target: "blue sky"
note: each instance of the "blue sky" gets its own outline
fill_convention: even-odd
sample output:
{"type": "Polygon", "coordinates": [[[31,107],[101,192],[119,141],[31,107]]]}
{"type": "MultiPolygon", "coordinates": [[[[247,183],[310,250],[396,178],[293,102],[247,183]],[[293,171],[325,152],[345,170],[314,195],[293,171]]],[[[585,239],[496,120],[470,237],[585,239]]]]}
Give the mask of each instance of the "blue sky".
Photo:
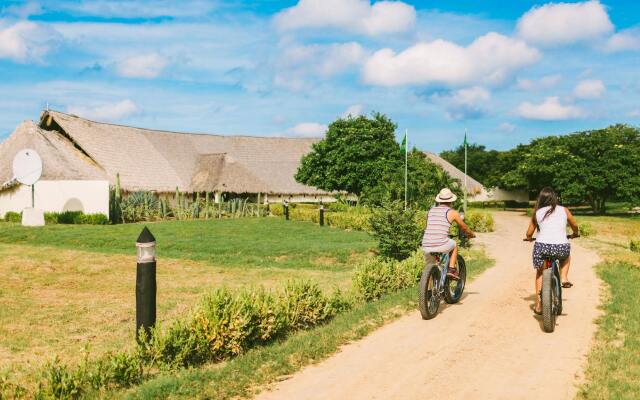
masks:
{"type": "Polygon", "coordinates": [[[35,119],[48,103],[51,108],[97,120],[167,130],[273,136],[319,136],[330,122],[343,115],[380,111],[398,123],[398,136],[408,128],[411,143],[422,149],[440,151],[460,144],[466,127],[471,141],[502,150],[539,136],[603,127],[616,122],[640,125],[640,4],[631,0],[550,3],[526,1],[382,1],[356,0],[246,1],[235,0],[133,1],[94,0],[18,1],[0,0],[0,140],[8,136],[23,119],[35,119]]]}

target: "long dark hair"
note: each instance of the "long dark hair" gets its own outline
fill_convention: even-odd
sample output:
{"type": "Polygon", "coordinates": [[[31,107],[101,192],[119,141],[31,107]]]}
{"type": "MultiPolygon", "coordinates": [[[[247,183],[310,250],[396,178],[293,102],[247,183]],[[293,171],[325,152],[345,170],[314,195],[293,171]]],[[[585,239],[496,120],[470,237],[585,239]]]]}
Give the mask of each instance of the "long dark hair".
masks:
{"type": "Polygon", "coordinates": [[[551,187],[544,187],[540,192],[536,202],[534,211],[532,217],[532,223],[539,229],[537,221],[536,216],[537,211],[541,208],[549,206],[550,208],[546,212],[542,220],[546,219],[550,215],[554,212],[558,203],[558,197],[554,191],[551,187]]]}

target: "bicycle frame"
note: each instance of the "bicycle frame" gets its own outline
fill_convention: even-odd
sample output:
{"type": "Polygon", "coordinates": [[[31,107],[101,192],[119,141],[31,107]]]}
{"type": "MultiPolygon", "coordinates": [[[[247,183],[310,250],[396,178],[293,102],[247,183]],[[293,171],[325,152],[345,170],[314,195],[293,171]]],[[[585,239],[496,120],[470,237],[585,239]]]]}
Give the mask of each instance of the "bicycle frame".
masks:
{"type": "Polygon", "coordinates": [[[438,282],[436,287],[438,295],[442,295],[444,293],[445,283],[449,267],[450,253],[435,253],[434,256],[436,260],[436,264],[440,270],[441,274],[440,279],[438,282]]]}

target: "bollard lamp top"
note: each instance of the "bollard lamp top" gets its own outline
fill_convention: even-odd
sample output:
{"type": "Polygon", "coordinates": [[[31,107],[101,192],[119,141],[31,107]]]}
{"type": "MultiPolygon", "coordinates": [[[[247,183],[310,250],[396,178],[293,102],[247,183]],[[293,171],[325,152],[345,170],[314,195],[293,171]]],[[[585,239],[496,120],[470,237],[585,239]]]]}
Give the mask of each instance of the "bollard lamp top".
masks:
{"type": "Polygon", "coordinates": [[[137,262],[142,263],[155,262],[155,252],[156,243],[155,238],[151,232],[149,231],[147,227],[144,227],[136,242],[137,254],[137,262]]]}

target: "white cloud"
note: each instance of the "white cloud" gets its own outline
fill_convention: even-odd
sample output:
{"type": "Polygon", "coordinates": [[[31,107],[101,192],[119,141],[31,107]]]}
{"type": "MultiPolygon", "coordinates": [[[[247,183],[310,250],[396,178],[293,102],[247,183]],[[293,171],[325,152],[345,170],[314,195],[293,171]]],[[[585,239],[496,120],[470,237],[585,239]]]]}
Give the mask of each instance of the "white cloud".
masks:
{"type": "Polygon", "coordinates": [[[308,89],[310,85],[308,81],[310,76],[325,78],[337,75],[361,64],[366,58],[366,52],[357,42],[349,42],[326,45],[296,45],[285,49],[276,64],[276,71],[274,82],[277,86],[282,86],[297,91],[308,89]]]}
{"type": "Polygon", "coordinates": [[[349,106],[342,115],[343,119],[349,116],[357,117],[358,116],[363,115],[363,106],[360,104],[357,104],[349,106]]]}
{"type": "Polygon", "coordinates": [[[307,122],[303,123],[300,123],[289,129],[285,132],[287,136],[300,137],[319,137],[324,135],[328,129],[327,125],[322,124],[313,122],[307,122]]]}
{"type": "Polygon", "coordinates": [[[548,89],[558,84],[562,77],[558,74],[550,75],[544,76],[538,79],[518,79],[516,85],[518,89],[525,90],[533,90],[548,89]]]}
{"type": "Polygon", "coordinates": [[[640,117],[640,108],[636,108],[638,109],[634,109],[628,112],[627,115],[629,117],[635,118],[640,117]]]}
{"type": "Polygon", "coordinates": [[[631,29],[623,30],[611,36],[607,41],[605,46],[605,50],[609,52],[632,51],[636,51],[640,50],[640,28],[633,28],[631,29]]]}
{"type": "Polygon", "coordinates": [[[300,0],[297,5],[284,10],[275,16],[275,23],[279,30],[292,30],[304,28],[316,28],[331,27],[371,35],[377,35],[407,31],[415,25],[416,13],[414,7],[400,1],[379,1],[371,4],[369,0],[300,0]]]}
{"type": "Polygon", "coordinates": [[[604,83],[600,80],[588,79],[579,82],[574,89],[574,97],[582,99],[594,99],[599,98],[603,95],[606,90],[604,83]]]}
{"type": "Polygon", "coordinates": [[[487,112],[487,103],[491,97],[491,93],[484,88],[477,86],[461,89],[445,95],[439,94],[434,94],[431,99],[444,103],[446,110],[445,116],[451,120],[457,120],[476,119],[484,116],[487,112]]]}
{"type": "Polygon", "coordinates": [[[511,133],[515,131],[517,127],[516,125],[506,122],[504,122],[499,125],[498,129],[503,132],[511,133]]]}
{"type": "Polygon", "coordinates": [[[522,41],[491,32],[475,39],[469,46],[463,47],[451,42],[439,39],[431,42],[421,42],[397,54],[388,48],[377,51],[365,64],[362,77],[366,83],[387,86],[437,83],[450,85],[481,84],[493,84],[500,83],[515,71],[540,59],[540,52],[522,41]]]}
{"type": "Polygon", "coordinates": [[[60,43],[61,37],[56,31],[44,25],[29,21],[19,21],[11,25],[3,26],[0,20],[0,58],[7,58],[18,62],[25,63],[31,61],[42,62],[45,55],[60,43]]]}
{"type": "Polygon", "coordinates": [[[575,119],[583,116],[584,112],[578,107],[570,104],[564,105],[562,104],[557,96],[553,96],[551,97],[547,97],[541,104],[535,104],[528,102],[524,102],[519,105],[517,111],[520,116],[526,119],[551,121],[575,119]]]}
{"type": "Polygon", "coordinates": [[[134,115],[140,111],[137,105],[133,101],[126,99],[119,102],[110,104],[104,104],[92,107],[80,106],[70,106],[67,110],[68,112],[91,120],[111,122],[116,122],[134,115]]]}
{"type": "Polygon", "coordinates": [[[552,46],[563,45],[598,38],[611,32],[614,28],[604,7],[598,0],[578,3],[551,3],[541,6],[534,7],[522,16],[518,21],[517,28],[519,36],[531,43],[543,46],[552,46]]]}
{"type": "Polygon", "coordinates": [[[133,56],[125,59],[117,63],[117,72],[121,77],[144,78],[150,79],[159,76],[167,65],[167,60],[158,54],[156,53],[149,53],[133,56]]]}

